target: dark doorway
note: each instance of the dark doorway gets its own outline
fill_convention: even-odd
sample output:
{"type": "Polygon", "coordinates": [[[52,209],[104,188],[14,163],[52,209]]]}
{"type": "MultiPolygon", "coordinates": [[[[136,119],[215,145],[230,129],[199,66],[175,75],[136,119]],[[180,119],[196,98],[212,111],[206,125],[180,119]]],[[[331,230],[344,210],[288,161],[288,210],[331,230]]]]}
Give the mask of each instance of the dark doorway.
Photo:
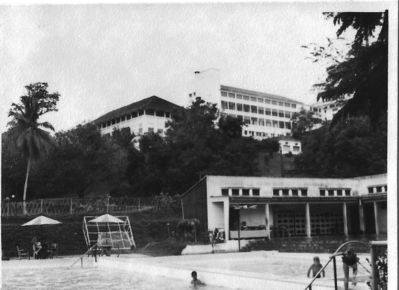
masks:
{"type": "Polygon", "coordinates": [[[348,227],[348,231],[349,235],[359,235],[360,233],[360,227],[359,212],[359,208],[358,204],[347,204],[348,227]]]}
{"type": "Polygon", "coordinates": [[[364,203],[363,206],[364,210],[365,226],[365,230],[366,234],[375,234],[375,227],[374,210],[373,203],[364,203]]]}
{"type": "Polygon", "coordinates": [[[230,207],[229,210],[229,229],[232,230],[238,230],[239,216],[239,210],[230,207]]]}

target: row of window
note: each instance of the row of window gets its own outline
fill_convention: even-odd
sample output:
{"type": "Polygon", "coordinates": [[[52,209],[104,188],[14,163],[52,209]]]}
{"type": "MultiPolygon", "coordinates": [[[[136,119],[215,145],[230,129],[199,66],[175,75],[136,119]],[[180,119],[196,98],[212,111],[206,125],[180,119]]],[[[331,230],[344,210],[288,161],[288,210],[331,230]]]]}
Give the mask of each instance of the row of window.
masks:
{"type": "Polygon", "coordinates": [[[287,107],[296,108],[296,104],[286,102],[278,101],[261,97],[250,96],[246,95],[238,94],[230,92],[222,91],[221,94],[222,97],[228,97],[234,99],[239,99],[246,100],[254,102],[264,103],[268,104],[277,105],[284,107],[287,107]]]}
{"type": "Polygon", "coordinates": [[[117,124],[121,122],[126,121],[139,116],[146,115],[170,118],[170,113],[168,112],[149,110],[138,110],[120,117],[115,118],[102,123],[101,123],[100,127],[103,128],[117,124]]]}
{"type": "Polygon", "coordinates": [[[287,111],[272,109],[250,105],[238,103],[222,101],[221,103],[222,109],[223,110],[235,110],[235,111],[251,113],[256,114],[272,116],[283,118],[291,119],[293,113],[287,111]]]}
{"type": "MultiPolygon", "coordinates": [[[[250,125],[248,124],[259,126],[271,127],[275,128],[286,129],[291,130],[291,122],[287,122],[275,120],[266,119],[254,117],[251,117],[239,115],[228,114],[228,115],[239,119],[239,120],[243,120],[244,124],[250,125]]],[[[221,115],[225,115],[227,114],[223,114],[221,115]]]]}
{"type": "MultiPolygon", "coordinates": [[[[222,196],[259,196],[259,192],[260,192],[259,188],[222,188],[222,196]]],[[[273,196],[277,197],[292,196],[299,196],[304,197],[308,196],[308,188],[273,188],[273,196]]],[[[320,196],[351,196],[351,188],[320,188],[320,196]]]]}
{"type": "Polygon", "coordinates": [[[374,186],[368,187],[368,193],[386,193],[387,191],[387,185],[382,185],[380,186],[374,186]]]}
{"type": "Polygon", "coordinates": [[[260,192],[260,189],[258,188],[222,188],[221,192],[222,194],[222,196],[259,196],[260,192]]]}
{"type": "Polygon", "coordinates": [[[350,196],[351,194],[351,189],[347,188],[343,189],[344,188],[335,188],[337,189],[330,188],[326,189],[326,188],[324,189],[320,189],[320,196],[350,196]]]}
{"type": "Polygon", "coordinates": [[[263,137],[271,137],[284,136],[288,136],[292,135],[290,133],[286,133],[286,135],[283,134],[271,133],[270,134],[265,132],[259,132],[248,130],[244,130],[244,136],[263,137]]]}
{"type": "Polygon", "coordinates": [[[273,188],[273,196],[301,196],[306,197],[308,192],[308,189],[306,188],[273,188]]]}

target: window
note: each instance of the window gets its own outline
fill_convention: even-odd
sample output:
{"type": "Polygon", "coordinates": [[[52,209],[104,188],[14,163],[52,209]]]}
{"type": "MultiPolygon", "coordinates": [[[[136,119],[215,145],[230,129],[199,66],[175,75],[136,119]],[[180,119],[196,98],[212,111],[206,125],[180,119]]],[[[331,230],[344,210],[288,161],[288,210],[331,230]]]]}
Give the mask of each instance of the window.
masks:
{"type": "Polygon", "coordinates": [[[330,189],[328,191],[328,196],[334,196],[334,190],[330,189]]]}
{"type": "Polygon", "coordinates": [[[257,98],[256,97],[252,97],[251,95],[250,99],[252,102],[256,102],[257,100],[257,98]]]}
{"type": "Polygon", "coordinates": [[[243,98],[245,100],[249,100],[249,96],[244,95],[243,98]]]}
{"type": "Polygon", "coordinates": [[[273,109],[272,112],[272,116],[277,116],[277,110],[273,109]]]}
{"type": "Polygon", "coordinates": [[[371,193],[373,193],[373,187],[368,187],[368,191],[369,195],[371,193]]]}
{"type": "Polygon", "coordinates": [[[222,194],[222,196],[228,196],[229,195],[229,191],[228,188],[222,188],[221,192],[222,194]]]}
{"type": "Polygon", "coordinates": [[[264,99],[263,98],[259,98],[257,99],[259,103],[263,103],[264,101],[264,99]]]}
{"type": "Polygon", "coordinates": [[[232,195],[235,196],[239,196],[239,189],[237,188],[233,188],[232,191],[232,195]]]}
{"type": "Polygon", "coordinates": [[[338,189],[337,192],[337,196],[342,196],[343,194],[343,190],[342,189],[338,189]]]}
{"type": "Polygon", "coordinates": [[[279,196],[279,189],[273,189],[273,196],[279,196]]]}
{"type": "Polygon", "coordinates": [[[260,118],[258,121],[259,126],[265,126],[265,120],[260,118]]]}
{"type": "Polygon", "coordinates": [[[381,186],[377,186],[377,193],[381,193],[382,191],[382,187],[381,186]]]}
{"type": "Polygon", "coordinates": [[[156,111],[156,116],[163,117],[164,116],[164,112],[162,111],[156,111]]]}
{"type": "Polygon", "coordinates": [[[284,112],[280,110],[278,112],[279,117],[283,117],[282,118],[284,117],[284,112]]]}
{"type": "Polygon", "coordinates": [[[350,189],[345,189],[345,196],[350,196],[351,189],[350,191],[350,189]]]}
{"type": "Polygon", "coordinates": [[[125,116],[122,116],[121,119],[121,121],[125,121],[125,116]]]}
{"type": "Polygon", "coordinates": [[[284,103],[285,107],[290,107],[290,103],[285,103],[285,105],[284,103]]]}
{"type": "Polygon", "coordinates": [[[116,121],[116,123],[120,123],[120,118],[117,118],[116,121]]]}
{"type": "Polygon", "coordinates": [[[165,117],[169,118],[170,117],[170,113],[168,112],[166,112],[165,115],[165,117]]]}
{"type": "Polygon", "coordinates": [[[115,119],[114,119],[111,121],[112,125],[116,124],[115,123],[115,119]]]}
{"type": "Polygon", "coordinates": [[[292,109],[293,108],[296,108],[296,104],[291,104],[292,109]]]}
{"type": "Polygon", "coordinates": [[[222,109],[227,109],[228,107],[228,103],[226,101],[222,101],[221,103],[222,107],[222,109]]]}
{"type": "Polygon", "coordinates": [[[145,114],[148,115],[154,115],[155,114],[154,110],[150,109],[146,109],[148,110],[145,110],[145,114]]]}
{"type": "Polygon", "coordinates": [[[237,105],[237,111],[243,111],[243,105],[239,103],[235,104],[237,105]]]}
{"type": "Polygon", "coordinates": [[[131,114],[127,114],[127,117],[126,115],[127,120],[130,120],[131,118],[131,114]]]}
{"type": "Polygon", "coordinates": [[[244,123],[246,124],[250,124],[251,121],[250,118],[245,116],[244,119],[244,123]]]}
{"type": "Polygon", "coordinates": [[[237,120],[238,118],[241,122],[243,120],[243,116],[241,115],[237,115],[237,120]]]}
{"type": "Polygon", "coordinates": [[[307,188],[302,188],[301,191],[301,195],[303,196],[307,196],[307,188]]]}
{"type": "Polygon", "coordinates": [[[272,123],[271,125],[271,120],[266,119],[266,123],[265,121],[267,127],[271,127],[272,123]]]}
{"type": "Polygon", "coordinates": [[[270,104],[270,100],[269,99],[265,99],[265,103],[268,104],[270,104]]]}
{"type": "Polygon", "coordinates": [[[298,189],[292,189],[292,196],[298,196],[299,192],[298,193],[298,189]]]}
{"type": "Polygon", "coordinates": [[[264,114],[264,108],[262,107],[258,107],[258,113],[260,114],[264,114]]]}
{"type": "Polygon", "coordinates": [[[250,110],[250,106],[245,104],[244,105],[244,112],[249,112],[250,110]]]}
{"type": "Polygon", "coordinates": [[[231,110],[235,110],[235,103],[231,102],[229,102],[228,105],[228,109],[231,110]]]}
{"type": "Polygon", "coordinates": [[[276,128],[278,127],[278,121],[273,120],[273,127],[276,128]]]}
{"type": "Polygon", "coordinates": [[[137,112],[133,112],[131,113],[132,117],[132,118],[136,118],[138,115],[138,113],[137,112]]]}
{"type": "Polygon", "coordinates": [[[325,196],[326,195],[326,191],[324,189],[320,189],[320,196],[325,196]]]}
{"type": "Polygon", "coordinates": [[[285,118],[291,118],[291,113],[287,111],[285,111],[284,114],[285,118]]]}
{"type": "Polygon", "coordinates": [[[288,196],[289,194],[289,190],[287,189],[283,189],[282,192],[283,197],[284,196],[288,196]]]}
{"type": "Polygon", "coordinates": [[[277,105],[277,102],[276,101],[272,101],[272,102],[273,105],[277,105]]]}
{"type": "Polygon", "coordinates": [[[270,109],[266,109],[265,112],[266,115],[271,115],[271,110],[270,109]]]}
{"type": "Polygon", "coordinates": [[[249,189],[242,189],[242,195],[245,196],[249,196],[249,189]]]}
{"type": "Polygon", "coordinates": [[[257,112],[257,106],[251,106],[251,112],[256,114],[257,112]]]}
{"type": "Polygon", "coordinates": [[[221,96],[226,97],[227,96],[227,92],[223,91],[221,92],[221,96]]]}
{"type": "Polygon", "coordinates": [[[141,116],[145,113],[144,112],[143,110],[139,110],[138,113],[139,116],[141,116]]]}
{"type": "Polygon", "coordinates": [[[230,93],[227,95],[231,98],[235,98],[235,94],[234,93],[230,93]]]}
{"type": "Polygon", "coordinates": [[[251,120],[251,124],[256,125],[258,125],[258,119],[254,117],[252,117],[251,120]]]}
{"type": "Polygon", "coordinates": [[[279,128],[284,129],[284,122],[280,121],[279,122],[279,128]]]}
{"type": "Polygon", "coordinates": [[[284,103],[283,102],[279,102],[278,105],[280,106],[284,106],[284,103]]]}
{"type": "Polygon", "coordinates": [[[260,189],[258,188],[253,188],[252,191],[252,195],[255,196],[259,196],[260,194],[260,189]]]}
{"type": "Polygon", "coordinates": [[[291,123],[289,122],[285,122],[285,128],[287,129],[291,129],[291,123]]]}
{"type": "Polygon", "coordinates": [[[238,99],[242,99],[244,97],[241,95],[237,94],[236,97],[238,99]]]}

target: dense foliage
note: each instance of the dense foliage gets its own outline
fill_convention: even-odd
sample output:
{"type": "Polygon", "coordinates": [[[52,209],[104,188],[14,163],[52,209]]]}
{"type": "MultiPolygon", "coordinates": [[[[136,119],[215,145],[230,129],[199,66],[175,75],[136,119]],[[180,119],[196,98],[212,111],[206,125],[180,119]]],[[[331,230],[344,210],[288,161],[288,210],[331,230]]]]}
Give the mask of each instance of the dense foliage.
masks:
{"type": "MultiPolygon", "coordinates": [[[[182,193],[206,174],[233,175],[258,175],[258,167],[256,162],[258,151],[273,152],[279,150],[276,140],[256,141],[251,138],[241,137],[241,121],[230,117],[218,117],[218,112],[215,106],[198,100],[186,110],[176,111],[164,139],[155,133],[142,136],[140,143],[140,150],[136,149],[131,142],[134,136],[129,129],[115,130],[111,136],[102,136],[94,124],[79,125],[71,130],[58,132],[54,136],[55,147],[43,158],[33,161],[29,191],[29,196],[33,198],[48,197],[77,196],[83,197],[88,194],[101,194],[110,193],[114,196],[135,196],[158,195],[163,192],[171,195],[182,193]]],[[[13,138],[12,131],[3,134],[2,147],[3,156],[2,169],[2,186],[3,198],[15,194],[20,201],[23,184],[23,176],[20,169],[27,165],[22,158],[21,151],[12,146],[13,138]]]]}
{"type": "MultiPolygon", "coordinates": [[[[339,100],[347,96],[353,96],[338,113],[334,117],[332,125],[337,124],[338,120],[343,120],[349,116],[368,116],[373,124],[377,123],[381,117],[386,117],[388,99],[387,95],[388,63],[388,11],[383,12],[367,12],[325,13],[328,19],[332,19],[334,24],[339,26],[337,32],[338,38],[347,30],[352,28],[355,32],[355,36],[352,42],[349,50],[342,60],[335,60],[331,65],[327,67],[327,77],[325,82],[315,85],[320,91],[317,98],[324,101],[329,100],[339,100]]],[[[331,58],[331,53],[323,53],[325,47],[320,47],[312,52],[314,57],[324,57],[331,58]]]]}
{"type": "Polygon", "coordinates": [[[302,175],[318,177],[349,177],[385,173],[387,169],[387,139],[386,122],[380,121],[377,125],[377,131],[368,117],[359,117],[340,122],[332,128],[324,126],[317,130],[310,132],[302,137],[302,149],[303,153],[296,158],[296,163],[297,169],[302,175]]]}

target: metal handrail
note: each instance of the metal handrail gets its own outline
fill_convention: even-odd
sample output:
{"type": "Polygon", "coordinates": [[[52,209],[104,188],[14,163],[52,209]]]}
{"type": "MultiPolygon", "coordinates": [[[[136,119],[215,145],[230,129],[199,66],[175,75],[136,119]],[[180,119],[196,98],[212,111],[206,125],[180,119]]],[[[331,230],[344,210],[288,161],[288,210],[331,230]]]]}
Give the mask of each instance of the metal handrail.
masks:
{"type": "MultiPolygon", "coordinates": [[[[78,261],[83,259],[84,256],[88,254],[92,249],[93,251],[93,248],[97,246],[97,243],[95,244],[88,249],[85,253],[78,257],[78,258],[75,262],[70,265],[70,267],[74,266],[78,261]]],[[[83,265],[82,266],[83,268],[83,265]]]]}
{"type": "Polygon", "coordinates": [[[351,240],[353,241],[348,241],[340,245],[337,249],[330,257],[328,261],[317,273],[313,278],[310,283],[306,286],[304,290],[310,290],[312,289],[312,285],[317,278],[324,270],[333,259],[334,263],[334,279],[335,289],[339,289],[337,287],[336,267],[336,263],[335,259],[336,257],[345,254],[342,252],[340,252],[341,249],[350,244],[357,243],[362,244],[368,246],[370,246],[370,244],[361,241],[351,240]]]}

